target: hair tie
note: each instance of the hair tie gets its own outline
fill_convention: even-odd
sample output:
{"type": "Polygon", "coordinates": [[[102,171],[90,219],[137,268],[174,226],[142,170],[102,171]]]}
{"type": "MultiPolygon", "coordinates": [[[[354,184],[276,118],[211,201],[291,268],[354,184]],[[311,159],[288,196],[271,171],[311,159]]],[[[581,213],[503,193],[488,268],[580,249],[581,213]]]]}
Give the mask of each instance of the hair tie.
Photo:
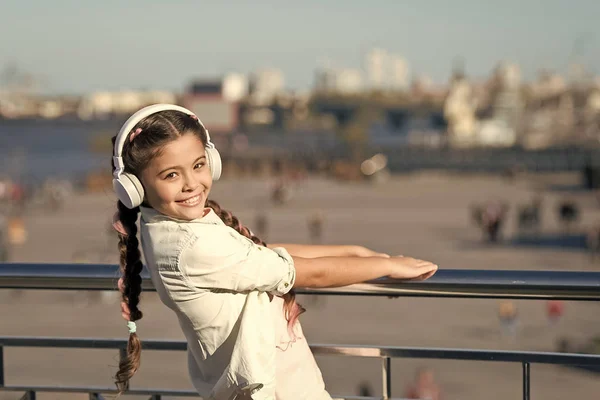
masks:
{"type": "Polygon", "coordinates": [[[130,334],[136,333],[136,323],[132,321],[128,321],[127,324],[129,331],[130,334]]]}
{"type": "Polygon", "coordinates": [[[137,128],[133,133],[132,132],[129,138],[129,141],[132,142],[136,136],[140,134],[142,130],[141,128],[137,128]]]}
{"type": "Polygon", "coordinates": [[[119,217],[119,212],[118,212],[113,215],[113,220],[112,225],[115,230],[119,233],[124,236],[128,236],[128,234],[122,222],[119,217]]]}

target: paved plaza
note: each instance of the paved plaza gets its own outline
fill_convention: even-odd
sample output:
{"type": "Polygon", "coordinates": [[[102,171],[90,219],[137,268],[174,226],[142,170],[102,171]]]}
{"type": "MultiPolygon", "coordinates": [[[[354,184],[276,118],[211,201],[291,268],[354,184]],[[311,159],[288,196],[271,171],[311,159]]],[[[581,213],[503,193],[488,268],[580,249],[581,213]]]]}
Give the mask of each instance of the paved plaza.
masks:
{"type": "MultiPolygon", "coordinates": [[[[443,269],[599,270],[600,262],[594,264],[582,249],[510,245],[516,230],[515,205],[530,201],[536,192],[544,195],[543,233],[560,232],[555,210],[559,200],[568,195],[577,201],[583,212],[577,231],[600,221],[600,208],[590,193],[552,188],[550,183],[564,183],[564,188],[574,183],[576,176],[524,176],[511,181],[497,176],[463,176],[443,174],[417,174],[394,177],[387,184],[349,183],[312,178],[295,188],[290,202],[279,206],[271,205],[271,182],[247,178],[215,183],[212,197],[252,227],[258,213],[268,213],[268,242],[310,242],[306,221],[317,212],[324,217],[322,242],[330,244],[361,244],[384,253],[408,255],[433,261],[443,269]],[[511,206],[502,244],[486,245],[470,219],[469,205],[494,198],[506,200],[511,206]]],[[[310,343],[417,346],[554,351],[558,340],[563,337],[583,341],[600,332],[600,304],[589,302],[566,302],[564,316],[555,327],[548,324],[545,301],[515,301],[518,311],[518,331],[515,337],[504,336],[498,321],[498,300],[338,297],[319,298],[299,296],[308,311],[300,318],[310,343]]],[[[127,338],[127,331],[115,293],[62,292],[0,290],[0,335],[127,338]]],[[[117,262],[115,239],[106,233],[114,208],[114,198],[108,189],[106,193],[81,194],[69,199],[63,210],[47,215],[41,210],[33,210],[24,218],[28,234],[27,242],[12,251],[13,262],[117,262]]],[[[419,365],[433,368],[445,400],[504,400],[521,398],[521,368],[520,364],[439,360],[396,359],[392,363],[393,397],[401,397],[419,365]]],[[[71,385],[111,386],[117,363],[117,352],[101,350],[31,349],[5,349],[6,384],[71,385]]],[[[600,375],[564,367],[531,365],[533,400],[595,399],[600,391],[600,375]]],[[[335,395],[356,395],[359,383],[366,382],[376,395],[381,393],[380,361],[376,359],[324,356],[318,358],[328,390],[335,395]]],[[[142,366],[132,385],[189,389],[184,353],[142,352],[142,366]]],[[[142,339],[183,339],[175,319],[153,293],[144,293],[140,304],[145,316],[139,323],[138,331],[142,339]]],[[[39,394],[38,399],[85,399],[83,395],[39,394]]],[[[18,394],[0,392],[0,400],[18,399],[18,394]]]]}

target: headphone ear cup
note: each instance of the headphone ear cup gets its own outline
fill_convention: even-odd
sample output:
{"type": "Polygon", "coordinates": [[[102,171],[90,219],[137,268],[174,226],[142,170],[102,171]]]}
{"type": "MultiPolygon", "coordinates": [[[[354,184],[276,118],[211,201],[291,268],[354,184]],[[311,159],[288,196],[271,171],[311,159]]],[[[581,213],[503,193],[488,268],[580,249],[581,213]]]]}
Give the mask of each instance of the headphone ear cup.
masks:
{"type": "Polygon", "coordinates": [[[119,179],[113,179],[113,188],[118,198],[127,208],[132,209],[141,205],[144,198],[144,190],[142,185],[136,176],[128,173],[124,173],[120,175],[119,179]]]}
{"type": "Polygon", "coordinates": [[[217,181],[221,177],[222,165],[220,154],[216,148],[204,148],[207,156],[208,162],[210,168],[213,181],[217,181]]]}

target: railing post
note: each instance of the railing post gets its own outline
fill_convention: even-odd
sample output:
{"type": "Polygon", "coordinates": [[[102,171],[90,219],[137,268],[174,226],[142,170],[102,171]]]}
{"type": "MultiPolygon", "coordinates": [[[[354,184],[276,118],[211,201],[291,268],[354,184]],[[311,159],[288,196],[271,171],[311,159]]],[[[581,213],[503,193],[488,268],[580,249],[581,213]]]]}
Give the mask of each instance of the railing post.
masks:
{"type": "Polygon", "coordinates": [[[523,400],[530,400],[530,363],[526,362],[522,362],[523,378],[523,400]]]}
{"type": "Polygon", "coordinates": [[[150,400],[161,400],[161,395],[157,394],[152,395],[149,399],[150,400]]]}
{"type": "Polygon", "coordinates": [[[97,393],[90,393],[89,396],[89,400],[105,400],[105,399],[101,394],[97,393]]]}
{"type": "Polygon", "coordinates": [[[0,346],[0,388],[4,386],[4,363],[3,350],[3,346],[0,346]]]}
{"type": "Polygon", "coordinates": [[[382,360],[382,373],[383,395],[383,400],[387,400],[391,398],[391,357],[383,357],[382,360]]]}

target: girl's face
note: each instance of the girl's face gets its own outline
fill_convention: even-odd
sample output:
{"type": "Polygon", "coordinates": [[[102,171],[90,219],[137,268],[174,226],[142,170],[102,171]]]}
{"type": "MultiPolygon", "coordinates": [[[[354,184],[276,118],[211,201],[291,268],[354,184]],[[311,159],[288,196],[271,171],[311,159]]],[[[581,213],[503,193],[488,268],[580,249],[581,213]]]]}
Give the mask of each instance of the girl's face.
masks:
{"type": "Polygon", "coordinates": [[[153,209],[172,218],[183,220],[191,220],[203,217],[205,204],[212,185],[212,176],[208,164],[203,143],[195,134],[186,134],[167,144],[142,172],[140,177],[145,191],[145,199],[153,209]]]}

